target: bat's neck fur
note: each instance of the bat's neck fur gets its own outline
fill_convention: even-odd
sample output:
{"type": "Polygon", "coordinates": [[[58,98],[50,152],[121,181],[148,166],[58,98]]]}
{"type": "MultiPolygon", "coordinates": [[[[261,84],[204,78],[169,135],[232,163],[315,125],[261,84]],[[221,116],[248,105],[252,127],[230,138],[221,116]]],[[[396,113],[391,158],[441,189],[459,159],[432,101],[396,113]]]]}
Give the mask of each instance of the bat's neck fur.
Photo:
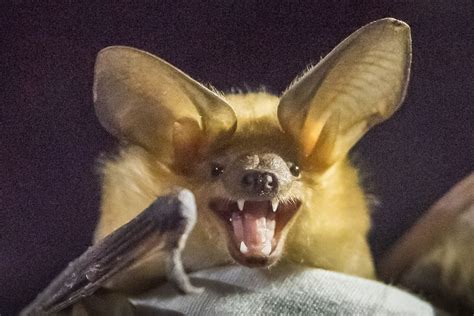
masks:
{"type": "MultiPolygon", "coordinates": [[[[369,218],[367,202],[360,185],[357,172],[348,160],[344,159],[323,172],[303,172],[301,176],[303,203],[288,234],[283,260],[369,277],[373,277],[373,267],[366,237],[369,227],[369,218]]],[[[199,216],[198,223],[188,241],[184,255],[185,265],[189,268],[196,269],[230,262],[225,243],[212,215],[200,200],[206,193],[206,188],[199,188],[182,176],[177,176],[143,149],[136,146],[127,146],[122,149],[116,158],[103,162],[103,179],[102,212],[95,236],[97,241],[133,218],[144,209],[159,195],[165,194],[174,186],[178,185],[190,188],[196,195],[199,216]]],[[[263,134],[274,135],[267,141],[274,143],[282,132],[278,124],[277,113],[278,98],[265,93],[252,93],[248,94],[226,95],[225,98],[234,109],[238,122],[247,122],[238,126],[235,137],[252,134],[263,134]]],[[[155,268],[149,266],[141,270],[144,279],[162,273],[155,263],[155,268]]],[[[140,279],[135,273],[134,278],[140,279]]]]}

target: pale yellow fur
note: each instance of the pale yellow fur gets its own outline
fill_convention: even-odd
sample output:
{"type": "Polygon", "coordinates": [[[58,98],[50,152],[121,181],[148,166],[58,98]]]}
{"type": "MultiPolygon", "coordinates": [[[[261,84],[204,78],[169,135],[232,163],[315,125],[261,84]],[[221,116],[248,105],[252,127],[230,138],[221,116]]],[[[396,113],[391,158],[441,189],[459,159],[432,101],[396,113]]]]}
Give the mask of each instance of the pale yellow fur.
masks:
{"type": "MultiPolygon", "coordinates": [[[[303,204],[297,216],[292,222],[282,259],[310,266],[333,270],[371,278],[374,274],[372,260],[366,238],[370,223],[367,202],[358,180],[357,171],[346,158],[326,170],[307,172],[303,171],[300,188],[303,204]]],[[[191,270],[231,263],[221,226],[207,208],[207,200],[210,188],[200,185],[199,179],[190,179],[176,175],[145,150],[133,145],[122,149],[117,157],[104,163],[103,170],[104,177],[100,220],[96,229],[95,240],[99,240],[136,216],[144,209],[159,195],[165,194],[177,185],[189,188],[195,194],[198,206],[198,222],[188,241],[183,256],[185,267],[191,270]]],[[[273,135],[275,139],[264,140],[268,142],[279,142],[278,136],[282,133],[276,114],[279,98],[266,93],[255,93],[226,95],[224,97],[234,110],[237,116],[238,128],[234,137],[238,138],[253,131],[273,135]]],[[[123,288],[146,283],[163,276],[163,257],[150,255],[148,259],[135,266],[132,272],[124,273],[115,287],[123,288]]]]}

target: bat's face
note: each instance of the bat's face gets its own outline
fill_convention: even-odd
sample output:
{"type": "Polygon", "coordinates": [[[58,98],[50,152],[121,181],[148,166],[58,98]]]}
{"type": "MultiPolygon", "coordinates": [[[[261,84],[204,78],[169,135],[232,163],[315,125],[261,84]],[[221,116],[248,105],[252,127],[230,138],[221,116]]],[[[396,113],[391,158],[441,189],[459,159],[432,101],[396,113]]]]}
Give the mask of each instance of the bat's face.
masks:
{"type": "Polygon", "coordinates": [[[227,241],[228,252],[239,263],[248,266],[269,266],[280,258],[291,219],[295,216],[302,202],[299,193],[301,184],[299,167],[294,161],[270,150],[240,149],[242,150],[228,150],[206,162],[200,169],[208,175],[201,175],[207,178],[206,190],[204,194],[208,208],[217,218],[227,241]]]}
{"type": "MultiPolygon", "coordinates": [[[[99,52],[95,68],[94,99],[96,113],[103,126],[112,134],[127,142],[140,146],[175,173],[188,177],[202,211],[211,213],[219,222],[228,244],[228,251],[236,261],[249,266],[263,266],[273,264],[281,255],[286,234],[302,203],[311,210],[319,206],[307,205],[300,192],[315,179],[300,180],[299,170],[324,172],[346,158],[350,149],[370,128],[388,118],[397,110],[404,98],[407,87],[411,60],[411,39],[408,24],[388,18],[376,21],[358,30],[342,42],[320,62],[302,75],[274,102],[258,102],[245,114],[241,109],[243,105],[232,108],[230,100],[205,87],[168,63],[146,52],[126,47],[111,47],[99,52]]],[[[255,95],[248,96],[248,100],[255,99],[255,95]]]]}

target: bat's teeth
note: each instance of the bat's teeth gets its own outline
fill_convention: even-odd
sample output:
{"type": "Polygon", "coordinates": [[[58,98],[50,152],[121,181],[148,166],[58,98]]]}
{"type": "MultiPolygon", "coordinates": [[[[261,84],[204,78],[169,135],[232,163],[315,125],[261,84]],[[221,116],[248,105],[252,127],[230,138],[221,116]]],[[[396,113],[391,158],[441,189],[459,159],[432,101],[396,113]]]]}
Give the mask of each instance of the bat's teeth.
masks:
{"type": "Polygon", "coordinates": [[[272,248],[271,242],[266,242],[265,241],[264,246],[261,251],[262,251],[263,254],[267,256],[270,255],[272,248]]]}
{"type": "Polygon", "coordinates": [[[244,242],[245,241],[241,241],[240,247],[240,251],[242,254],[246,254],[248,251],[248,249],[244,242]]]}
{"type": "Polygon", "coordinates": [[[244,207],[245,201],[244,199],[241,199],[237,200],[238,209],[241,211],[243,211],[244,207]]]}
{"type": "Polygon", "coordinates": [[[271,202],[272,206],[272,211],[275,212],[276,212],[279,204],[279,201],[277,199],[273,199],[271,202]]]}

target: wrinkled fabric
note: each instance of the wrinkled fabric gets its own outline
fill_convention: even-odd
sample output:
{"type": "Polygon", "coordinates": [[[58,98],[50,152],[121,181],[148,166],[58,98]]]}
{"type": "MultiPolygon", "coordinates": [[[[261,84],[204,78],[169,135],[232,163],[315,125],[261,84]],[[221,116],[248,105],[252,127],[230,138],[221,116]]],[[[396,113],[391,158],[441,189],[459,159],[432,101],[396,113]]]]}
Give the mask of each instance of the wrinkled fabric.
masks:
{"type": "Polygon", "coordinates": [[[201,294],[181,295],[169,284],[162,284],[140,295],[128,297],[119,294],[105,293],[95,295],[74,306],[72,315],[162,315],[272,315],[276,314],[295,315],[417,315],[436,315],[435,310],[431,305],[417,297],[392,286],[378,282],[323,270],[297,267],[290,267],[267,270],[250,269],[240,266],[229,266],[209,269],[189,274],[194,285],[204,287],[205,291],[201,294]]]}

